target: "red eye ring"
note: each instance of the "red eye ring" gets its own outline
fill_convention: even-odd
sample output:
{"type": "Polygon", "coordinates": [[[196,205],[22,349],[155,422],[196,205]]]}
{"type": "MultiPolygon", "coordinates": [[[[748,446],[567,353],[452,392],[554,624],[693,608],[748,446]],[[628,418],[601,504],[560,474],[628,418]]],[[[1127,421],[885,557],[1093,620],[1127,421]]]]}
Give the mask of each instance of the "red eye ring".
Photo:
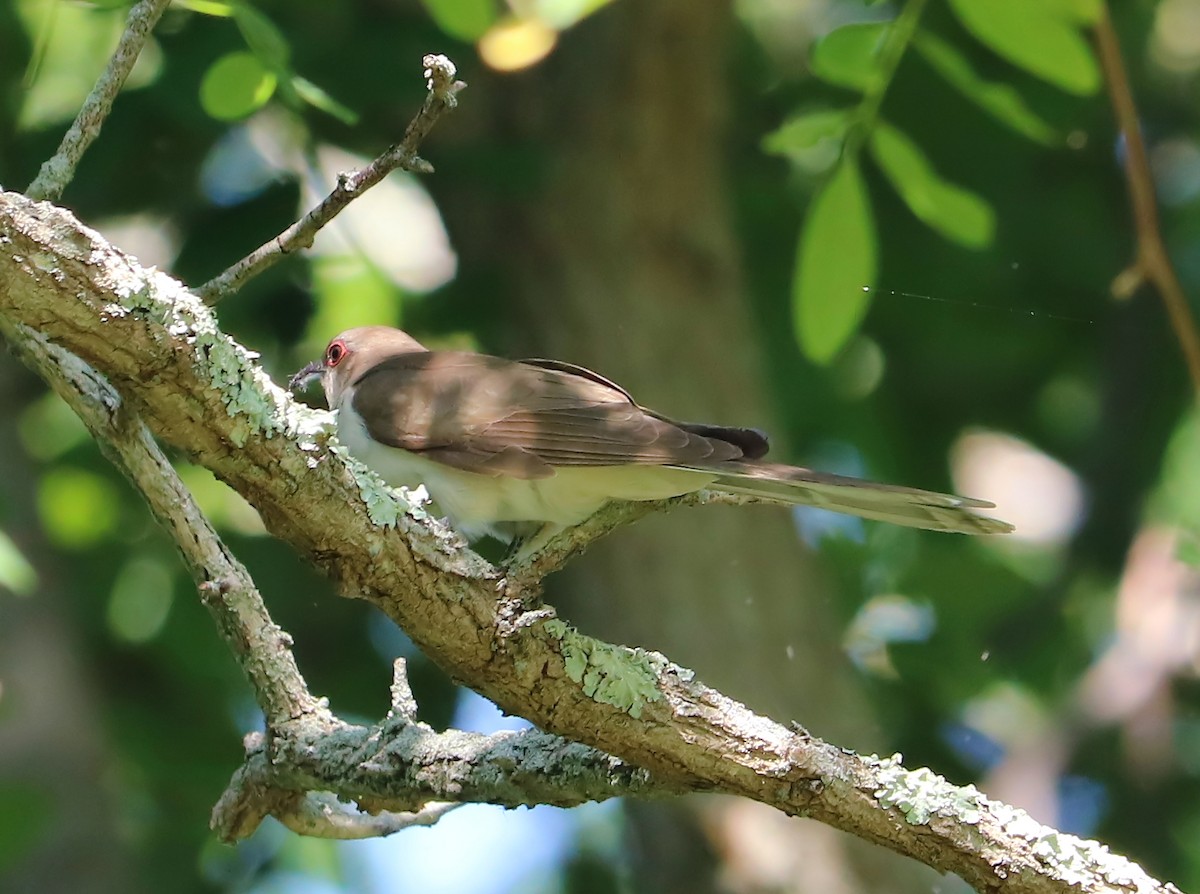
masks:
{"type": "Polygon", "coordinates": [[[331,368],[337,366],[344,358],[347,354],[348,350],[343,342],[339,340],[331,343],[327,349],[326,356],[326,365],[331,368]]]}

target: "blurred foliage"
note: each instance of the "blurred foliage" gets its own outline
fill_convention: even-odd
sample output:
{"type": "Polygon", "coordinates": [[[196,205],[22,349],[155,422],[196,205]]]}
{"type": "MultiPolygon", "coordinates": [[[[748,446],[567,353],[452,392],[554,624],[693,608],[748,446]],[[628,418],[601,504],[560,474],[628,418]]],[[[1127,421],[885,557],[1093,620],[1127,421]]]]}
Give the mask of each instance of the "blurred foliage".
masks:
{"type": "MultiPolygon", "coordinates": [[[[1107,286],[1132,255],[1133,236],[1116,138],[1087,36],[1100,0],[912,0],[897,7],[832,0],[787,5],[741,0],[731,79],[728,185],[768,382],[801,462],[893,480],[948,488],[954,445],[971,429],[1005,433],[1060,462],[1086,507],[1065,533],[1036,542],[985,544],[877,526],[800,524],[838,588],[847,646],[897,751],[960,782],[982,780],[1022,756],[1066,755],[1054,773],[1062,828],[1099,837],[1186,889],[1200,887],[1200,634],[1196,630],[1200,431],[1175,342],[1155,294],[1114,304],[1107,286]],[[1142,547],[1161,530],[1183,566],[1142,547]],[[1127,643],[1140,661],[1105,672],[1127,643]]],[[[521,66],[548,65],[568,89],[586,89],[586,74],[571,67],[570,31],[607,15],[599,1],[367,3],[185,1],[169,9],[65,202],[139,258],[199,284],[282,228],[332,180],[320,153],[365,159],[397,139],[424,95],[417,62],[430,49],[449,52],[472,89],[463,98],[523,121],[521,66]]],[[[14,424],[0,513],[0,627],[33,605],[53,608],[98,704],[103,757],[94,785],[113,799],[117,837],[143,890],[391,890],[363,878],[359,850],[299,839],[272,825],[234,850],[215,845],[204,826],[208,811],[240,757],[239,737],[259,721],[248,691],[161,532],[59,403],[11,366],[3,373],[14,424]]],[[[257,351],[279,381],[344,324],[399,321],[433,343],[496,343],[503,277],[467,256],[404,272],[388,265],[403,244],[428,237],[419,256],[452,255],[427,216],[449,183],[513,203],[534,192],[552,160],[539,144],[478,138],[467,109],[445,122],[423,151],[439,171],[394,200],[365,230],[277,266],[220,309],[223,327],[257,351]]],[[[182,464],[184,477],[258,582],[313,688],[344,714],[372,719],[386,712],[389,660],[406,654],[421,710],[437,726],[449,724],[461,696],[402,636],[365,605],[332,597],[328,584],[261,532],[252,510],[204,471],[182,464]]],[[[0,6],[0,183],[19,189],[50,154],[107,56],[126,10],[121,5],[20,0],[0,6]]],[[[1189,294],[1200,294],[1200,79],[1196,0],[1113,4],[1161,191],[1165,233],[1189,294]]],[[[53,844],[63,808],[0,751],[0,888],[26,855],[53,844]]],[[[613,890],[627,883],[605,862],[619,844],[589,850],[603,815],[568,828],[584,845],[563,845],[558,890],[613,890]]],[[[1037,480],[1023,490],[1034,511],[1066,504],[1037,480]]],[[[0,688],[0,740],[22,706],[0,688]]]]}

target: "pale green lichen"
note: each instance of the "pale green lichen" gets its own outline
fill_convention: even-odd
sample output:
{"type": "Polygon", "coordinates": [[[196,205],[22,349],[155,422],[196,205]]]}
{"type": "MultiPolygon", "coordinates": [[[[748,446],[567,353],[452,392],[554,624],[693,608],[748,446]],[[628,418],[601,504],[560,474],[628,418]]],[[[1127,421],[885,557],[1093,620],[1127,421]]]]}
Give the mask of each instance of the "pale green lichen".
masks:
{"type": "Polygon", "coordinates": [[[1106,845],[1060,832],[1035,820],[1023,810],[998,802],[990,802],[991,811],[1007,834],[1029,841],[1033,853],[1040,863],[1053,870],[1056,877],[1070,884],[1094,889],[1098,878],[1110,885],[1137,892],[1163,890],[1141,867],[1124,857],[1110,852],[1106,845]]]}
{"type": "Polygon", "coordinates": [[[544,624],[547,633],[561,641],[566,673],[569,679],[580,685],[585,695],[599,702],[617,707],[635,718],[640,717],[645,704],[662,699],[657,684],[657,657],[643,650],[613,645],[582,635],[557,618],[544,624]]]}
{"type": "Polygon", "coordinates": [[[380,478],[335,443],[336,422],[332,414],[307,409],[290,400],[257,363],[258,356],[222,333],[210,308],[202,300],[169,277],[155,270],[131,268],[125,280],[112,284],[119,301],[106,309],[113,316],[137,314],[165,325],[169,338],[188,344],[197,373],[215,390],[233,422],[226,432],[231,443],[240,449],[256,434],[269,438],[281,433],[295,440],[302,451],[308,454],[307,465],[315,468],[324,443],[345,459],[373,523],[385,527],[395,527],[404,513],[421,520],[427,517],[424,507],[429,498],[422,488],[409,492],[390,489],[380,478]]]}
{"type": "Polygon", "coordinates": [[[1028,841],[1033,855],[1057,879],[1089,889],[1096,888],[1098,880],[1138,893],[1162,890],[1138,865],[1121,856],[1112,854],[1105,845],[1060,832],[1035,820],[1024,811],[987,798],[973,786],[955,786],[926,768],[907,771],[901,765],[901,756],[896,754],[885,760],[872,755],[866,759],[875,763],[881,784],[873,794],[883,806],[899,809],[910,824],[925,824],[936,814],[970,824],[979,824],[986,813],[995,819],[1007,835],[1028,841]]]}
{"type": "Polygon", "coordinates": [[[346,447],[331,439],[329,450],[343,459],[353,478],[372,522],[379,527],[396,527],[404,515],[423,521],[429,518],[426,508],[430,497],[423,485],[413,489],[390,487],[373,471],[350,454],[346,447]]]}
{"type": "Polygon", "coordinates": [[[953,817],[963,822],[974,824],[979,822],[983,816],[985,801],[984,796],[973,785],[955,786],[925,767],[909,771],[901,766],[901,756],[897,754],[886,760],[878,760],[878,777],[882,785],[873,793],[882,806],[898,808],[910,824],[918,825],[927,823],[933,815],[953,817]]]}
{"type": "Polygon", "coordinates": [[[112,284],[119,302],[108,309],[113,314],[138,314],[164,326],[170,338],[189,344],[197,373],[216,390],[226,411],[235,421],[227,433],[234,446],[242,447],[255,432],[270,437],[285,430],[285,407],[288,402],[284,393],[255,361],[257,356],[221,332],[211,310],[195,295],[167,276],[153,269],[139,270],[133,269],[125,280],[112,284]]]}

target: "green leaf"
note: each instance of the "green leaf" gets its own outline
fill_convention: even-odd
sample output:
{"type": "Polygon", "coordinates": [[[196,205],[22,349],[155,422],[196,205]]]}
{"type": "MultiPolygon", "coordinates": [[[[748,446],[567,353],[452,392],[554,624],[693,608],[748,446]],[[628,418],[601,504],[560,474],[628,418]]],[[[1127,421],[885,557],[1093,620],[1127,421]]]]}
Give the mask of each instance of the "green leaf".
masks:
{"type": "Polygon", "coordinates": [[[774,131],[764,136],[762,144],[763,150],[768,153],[787,157],[811,148],[824,140],[841,140],[844,136],[849,120],[848,110],[839,109],[823,109],[804,113],[790,119],[774,131]]]}
{"type": "Polygon", "coordinates": [[[356,125],[360,117],[355,111],[337,101],[319,86],[298,75],[291,78],[290,83],[297,97],[304,102],[330,115],[348,126],[356,125]]]}
{"type": "Polygon", "coordinates": [[[966,29],[979,40],[1012,63],[1068,92],[1083,95],[1094,93],[1100,85],[1100,74],[1094,54],[1075,22],[1061,12],[1061,3],[1047,3],[1043,0],[950,0],[950,5],[966,29]]]}
{"type": "Polygon", "coordinates": [[[1045,8],[1055,16],[1067,21],[1072,21],[1082,25],[1094,25],[1101,17],[1103,0],[1044,0],[1045,8]]]}
{"type": "Polygon", "coordinates": [[[215,0],[173,0],[174,6],[192,11],[201,14],[219,17],[231,17],[236,13],[232,4],[215,0]]]}
{"type": "Polygon", "coordinates": [[[29,596],[34,590],[38,580],[37,572],[20,551],[16,545],[4,532],[0,530],[0,587],[6,588],[18,596],[29,596]]]}
{"type": "MultiPolygon", "coordinates": [[[[55,810],[51,796],[45,787],[33,783],[5,780],[0,786],[0,872],[9,875],[9,870],[21,865],[23,858],[28,859],[28,854],[38,848],[52,847],[53,838],[51,834],[57,824],[62,822],[61,812],[55,810]]],[[[9,728],[12,729],[12,717],[7,717],[9,728]]]]}
{"type": "Polygon", "coordinates": [[[359,251],[343,255],[315,255],[312,261],[313,291],[316,301],[316,312],[309,322],[307,331],[314,334],[314,343],[325,338],[328,332],[339,332],[356,325],[362,325],[362,321],[393,325],[399,323],[402,304],[402,293],[359,251]]]}
{"type": "Polygon", "coordinates": [[[146,642],[156,636],[163,628],[173,602],[173,580],[170,568],[162,561],[152,556],[142,555],[129,559],[117,574],[108,603],[106,617],[109,631],[118,639],[134,643],[146,642]]]}
{"type": "Polygon", "coordinates": [[[1001,123],[1032,140],[1045,145],[1058,145],[1062,138],[1052,126],[1030,109],[1019,92],[1009,84],[986,81],[977,74],[966,57],[950,44],[933,34],[922,32],[916,35],[914,43],[919,53],[949,84],[975,103],[1001,123]]]}
{"type": "Polygon", "coordinates": [[[201,82],[200,93],[201,105],[210,116],[219,120],[232,121],[244,118],[265,104],[274,93],[278,82],[276,74],[265,66],[256,55],[242,51],[228,54],[220,58],[209,68],[201,82]]]}
{"type": "Polygon", "coordinates": [[[1174,557],[1179,561],[1195,569],[1200,569],[1200,538],[1197,538],[1193,532],[1181,531],[1174,557]]]}
{"type": "Polygon", "coordinates": [[[90,436],[77,415],[52,391],[28,405],[18,416],[17,430],[25,451],[39,460],[46,461],[57,459],[78,445],[90,441],[90,436]]]}
{"type": "Polygon", "coordinates": [[[290,46],[285,36],[269,18],[247,3],[238,3],[234,8],[234,19],[249,49],[269,68],[280,74],[288,68],[290,60],[290,46]]]}
{"type": "Polygon", "coordinates": [[[992,208],[983,198],[972,192],[942,179],[917,144],[901,131],[880,120],[871,134],[870,145],[872,156],[914,215],[946,238],[970,248],[979,248],[990,244],[994,235],[995,217],[992,208]]]}
{"type": "Polygon", "coordinates": [[[568,28],[612,2],[612,0],[535,0],[531,8],[534,15],[550,27],[560,31],[568,28]]]}
{"type": "Polygon", "coordinates": [[[421,0],[424,6],[439,28],[449,36],[465,42],[473,42],[479,39],[497,19],[496,0],[421,0]]]}
{"type": "Polygon", "coordinates": [[[828,364],[857,329],[865,314],[878,266],[876,237],[869,196],[856,160],[848,159],[843,161],[811,202],[800,236],[793,286],[794,318],[799,345],[809,358],[820,364],[828,364]]]}
{"type": "Polygon", "coordinates": [[[58,467],[43,475],[38,485],[37,504],[43,527],[53,541],[63,547],[81,549],[95,545],[115,532],[117,526],[121,496],[113,484],[107,479],[85,470],[67,467],[58,467]]]}
{"type": "Polygon", "coordinates": [[[815,45],[810,61],[810,66],[814,74],[830,84],[862,91],[867,90],[879,76],[878,53],[889,24],[884,22],[850,24],[836,29],[828,34],[815,45]]]}

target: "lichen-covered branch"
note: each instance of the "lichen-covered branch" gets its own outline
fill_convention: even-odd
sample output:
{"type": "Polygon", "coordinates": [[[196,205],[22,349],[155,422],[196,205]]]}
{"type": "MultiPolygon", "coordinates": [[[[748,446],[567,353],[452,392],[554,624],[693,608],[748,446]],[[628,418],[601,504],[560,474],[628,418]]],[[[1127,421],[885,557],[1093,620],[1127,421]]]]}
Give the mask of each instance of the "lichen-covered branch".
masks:
{"type": "Polygon", "coordinates": [[[427,517],[419,504],[393,493],[331,442],[329,416],[300,407],[273,383],[249,353],[219,331],[204,302],[166,274],[143,269],[61,208],[0,192],[0,317],[8,327],[27,326],[85,359],[137,408],[153,433],[215,472],[255,505],[269,529],[331,575],[343,593],[369,599],[401,626],[432,660],[509,712],[524,716],[544,730],[592,746],[649,772],[658,785],[745,795],[792,814],[809,816],[961,876],[981,891],[1172,891],[1098,845],[1057,833],[1017,811],[921,771],[907,771],[895,761],[858,756],[760,716],[704,685],[660,655],[599,642],[571,629],[546,608],[528,609],[512,586],[498,591],[501,572],[459,544],[455,536],[427,517]]]}
{"type": "Polygon", "coordinates": [[[686,788],[657,783],[649,772],[586,746],[536,730],[486,735],[456,731],[441,733],[396,712],[373,729],[344,723],[330,718],[305,717],[276,731],[269,748],[261,734],[249,738],[247,762],[237,771],[213,813],[212,826],[224,840],[233,841],[250,835],[264,816],[271,813],[291,827],[302,823],[306,834],[340,838],[385,834],[442,815],[445,805],[479,802],[511,807],[550,804],[564,807],[621,796],[650,796],[682,793],[686,788]],[[431,815],[424,812],[433,805],[443,805],[431,815]],[[328,824],[315,823],[322,815],[328,824]]]}
{"type": "Polygon", "coordinates": [[[433,167],[417,154],[421,144],[443,114],[457,106],[457,95],[467,84],[455,79],[455,65],[443,54],[429,54],[422,59],[428,84],[428,92],[422,107],[409,124],[402,139],[360,170],[339,175],[335,187],[322,202],[285,230],[196,290],[207,303],[213,304],[234,293],[247,281],[282,260],[287,254],[311,246],[316,234],[356,198],[397,169],[420,173],[432,173],[433,167]]]}
{"type": "Polygon", "coordinates": [[[98,136],[116,98],[133,67],[150,32],[171,0],[142,0],[131,9],[117,47],[106,69],[83,104],[76,118],[65,135],[56,153],[44,163],[26,192],[32,198],[56,200],[70,182],[81,157],[98,136]]]}

